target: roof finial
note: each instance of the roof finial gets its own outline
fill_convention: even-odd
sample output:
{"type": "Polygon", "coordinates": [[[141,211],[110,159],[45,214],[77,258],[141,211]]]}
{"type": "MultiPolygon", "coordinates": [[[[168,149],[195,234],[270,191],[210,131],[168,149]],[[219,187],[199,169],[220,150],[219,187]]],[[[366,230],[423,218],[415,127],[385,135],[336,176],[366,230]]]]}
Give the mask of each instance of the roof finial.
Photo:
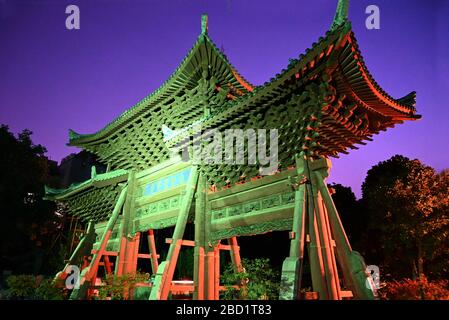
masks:
{"type": "Polygon", "coordinates": [[[348,16],[348,12],[349,0],[338,0],[338,3],[336,12],[331,28],[331,30],[333,30],[342,24],[347,20],[348,16]]]}
{"type": "Polygon", "coordinates": [[[204,34],[207,34],[208,30],[208,15],[206,14],[202,14],[201,19],[201,28],[202,32],[200,33],[204,34]]]}

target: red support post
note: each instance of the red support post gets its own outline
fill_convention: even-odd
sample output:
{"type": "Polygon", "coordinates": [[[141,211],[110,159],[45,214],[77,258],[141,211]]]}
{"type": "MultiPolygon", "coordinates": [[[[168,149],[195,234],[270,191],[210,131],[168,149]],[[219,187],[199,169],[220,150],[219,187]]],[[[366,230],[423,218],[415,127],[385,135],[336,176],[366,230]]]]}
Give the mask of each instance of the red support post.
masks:
{"type": "Polygon", "coordinates": [[[233,263],[236,267],[238,272],[242,272],[243,270],[243,268],[241,262],[240,251],[240,247],[238,246],[237,237],[233,237],[229,239],[228,240],[231,251],[231,259],[233,263]]]}
{"type": "Polygon", "coordinates": [[[138,253],[139,252],[140,238],[141,235],[139,231],[135,236],[133,240],[134,244],[134,249],[131,262],[130,263],[129,273],[135,274],[137,271],[138,253]]]}
{"type": "Polygon", "coordinates": [[[215,262],[214,251],[211,251],[207,253],[207,276],[206,280],[207,286],[207,300],[214,300],[215,296],[214,290],[215,280],[215,268],[214,266],[215,262]]]}
{"type": "Polygon", "coordinates": [[[81,271],[85,269],[85,268],[89,266],[91,258],[91,256],[84,256],[83,258],[83,262],[82,266],[81,271]]]}
{"type": "Polygon", "coordinates": [[[152,273],[155,274],[156,274],[158,267],[158,256],[157,254],[155,241],[154,232],[151,228],[149,231],[148,229],[148,240],[149,248],[151,259],[152,273]]]}
{"type": "Polygon", "coordinates": [[[220,251],[219,244],[215,247],[214,252],[214,268],[215,266],[214,275],[214,298],[215,300],[219,300],[219,296],[220,278],[220,251]]]}
{"type": "Polygon", "coordinates": [[[128,238],[127,240],[126,236],[122,236],[120,242],[120,247],[117,259],[116,266],[116,275],[118,276],[122,276],[124,272],[125,264],[126,251],[128,243],[128,238]]]}
{"type": "Polygon", "coordinates": [[[93,277],[97,272],[98,266],[103,254],[104,253],[111,234],[113,230],[107,230],[99,249],[96,255],[94,255],[94,260],[92,261],[90,266],[85,276],[85,281],[91,281],[93,277]]]}
{"type": "Polygon", "coordinates": [[[326,284],[328,294],[327,299],[332,300],[339,300],[339,291],[338,293],[336,274],[333,272],[337,269],[332,263],[336,261],[333,257],[333,251],[332,242],[330,236],[330,230],[328,230],[325,215],[326,213],[323,208],[322,203],[321,197],[318,190],[317,191],[316,185],[312,185],[313,189],[315,187],[313,196],[314,198],[314,203],[316,219],[318,231],[317,233],[319,237],[322,256],[323,265],[324,269],[324,276],[326,284]]]}
{"type": "Polygon", "coordinates": [[[160,300],[167,300],[170,291],[171,285],[179,254],[181,246],[182,240],[178,240],[175,245],[173,252],[172,258],[171,259],[168,263],[168,270],[166,271],[166,275],[164,280],[162,284],[162,287],[160,296],[160,300]]]}
{"type": "Polygon", "coordinates": [[[110,263],[109,257],[108,255],[104,255],[103,260],[104,258],[104,263],[107,275],[112,274],[111,261],[110,263]]]}
{"type": "Polygon", "coordinates": [[[334,277],[335,285],[337,293],[337,299],[340,300],[342,299],[342,293],[340,284],[340,280],[338,272],[336,257],[335,246],[335,241],[333,240],[333,236],[330,225],[329,221],[328,212],[326,209],[321,193],[319,193],[320,195],[319,199],[320,201],[320,205],[324,213],[325,213],[324,218],[325,219],[324,224],[328,233],[330,241],[329,246],[331,257],[332,273],[333,271],[334,277]]]}
{"type": "Polygon", "coordinates": [[[199,252],[198,271],[198,294],[197,299],[200,300],[204,300],[204,279],[205,259],[205,254],[204,249],[203,247],[199,247],[199,252]]]}

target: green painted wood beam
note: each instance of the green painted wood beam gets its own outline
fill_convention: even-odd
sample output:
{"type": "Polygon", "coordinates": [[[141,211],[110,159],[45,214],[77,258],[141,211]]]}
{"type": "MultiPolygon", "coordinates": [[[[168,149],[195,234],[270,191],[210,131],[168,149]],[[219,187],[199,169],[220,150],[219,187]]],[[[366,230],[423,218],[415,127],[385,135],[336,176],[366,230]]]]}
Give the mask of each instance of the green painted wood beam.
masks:
{"type": "Polygon", "coordinates": [[[306,218],[307,214],[306,191],[306,184],[309,180],[305,175],[305,160],[297,156],[296,163],[296,169],[298,178],[295,180],[296,184],[291,186],[295,189],[295,197],[293,219],[290,247],[290,255],[284,260],[282,268],[281,284],[279,296],[279,300],[294,300],[298,299],[299,291],[301,287],[301,282],[303,271],[303,264],[306,235],[306,218]]]}

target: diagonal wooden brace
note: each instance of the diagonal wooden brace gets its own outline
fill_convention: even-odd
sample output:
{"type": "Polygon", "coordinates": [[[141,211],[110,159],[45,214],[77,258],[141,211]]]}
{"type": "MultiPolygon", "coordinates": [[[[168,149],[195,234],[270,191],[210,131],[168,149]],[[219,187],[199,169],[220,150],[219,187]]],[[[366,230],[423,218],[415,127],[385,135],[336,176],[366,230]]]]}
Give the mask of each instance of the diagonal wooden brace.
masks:
{"type": "Polygon", "coordinates": [[[99,250],[95,253],[89,266],[84,276],[81,280],[81,286],[86,281],[90,282],[98,267],[101,258],[106,249],[107,244],[111,234],[119,215],[125,200],[127,191],[127,187],[124,187],[120,194],[111,216],[101,239],[100,246],[99,250]]]}
{"type": "Polygon", "coordinates": [[[353,291],[354,298],[372,300],[376,298],[376,293],[367,284],[367,280],[370,276],[365,271],[366,267],[362,257],[355,251],[353,251],[347,237],[341,222],[339,216],[328,189],[324,181],[326,174],[317,170],[315,173],[317,179],[319,189],[323,199],[328,214],[329,222],[336,245],[337,259],[341,268],[345,280],[350,286],[353,291]]]}
{"type": "Polygon", "coordinates": [[[198,180],[198,170],[197,166],[193,166],[190,175],[189,180],[186,186],[186,191],[181,204],[180,210],[174,230],[171,244],[165,262],[168,267],[164,267],[164,274],[161,278],[163,280],[159,282],[160,288],[156,286],[151,289],[162,293],[159,295],[150,295],[150,299],[157,298],[165,301],[168,297],[169,289],[170,288],[179,252],[180,247],[187,222],[189,213],[193,202],[198,180]]]}
{"type": "Polygon", "coordinates": [[[78,244],[77,246],[68,260],[62,271],[58,272],[53,281],[63,280],[69,275],[65,272],[70,265],[74,265],[81,257],[83,252],[88,250],[89,251],[95,239],[95,233],[94,224],[91,220],[88,225],[86,234],[85,235],[78,244]]]}
{"type": "Polygon", "coordinates": [[[157,273],[158,265],[158,255],[157,255],[155,239],[154,234],[154,230],[150,229],[149,231],[148,229],[148,242],[150,254],[151,261],[152,273],[155,275],[157,273]]]}

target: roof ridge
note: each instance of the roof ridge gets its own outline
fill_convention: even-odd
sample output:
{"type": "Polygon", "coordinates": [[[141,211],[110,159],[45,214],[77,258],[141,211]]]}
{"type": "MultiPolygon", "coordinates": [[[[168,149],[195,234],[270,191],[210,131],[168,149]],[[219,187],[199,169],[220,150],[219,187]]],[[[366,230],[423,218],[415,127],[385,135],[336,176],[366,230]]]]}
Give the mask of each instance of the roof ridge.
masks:
{"type": "MultiPolygon", "coordinates": [[[[295,58],[288,58],[289,62],[288,65],[275,75],[266,81],[262,84],[255,87],[252,93],[253,94],[262,89],[269,86],[280,78],[286,73],[295,68],[298,64],[303,63],[308,56],[312,52],[321,44],[328,40],[332,36],[338,34],[345,34],[351,30],[351,24],[349,21],[345,21],[345,23],[338,25],[335,29],[331,29],[327,31],[324,35],[319,37],[317,42],[313,42],[311,46],[306,48],[303,53],[301,53],[295,58]]],[[[239,103],[245,99],[252,95],[246,94],[248,95],[241,96],[234,100],[233,104],[239,103]]]]}
{"type": "Polygon", "coordinates": [[[240,79],[241,79],[254,90],[255,86],[239,73],[232,63],[229,60],[225,54],[220,50],[212,39],[206,33],[205,38],[212,46],[212,47],[215,51],[224,61],[231,69],[235,74],[237,74],[240,79]]]}
{"type": "MultiPolygon", "coordinates": [[[[415,108],[416,98],[416,93],[414,90],[405,96],[401,98],[395,98],[385,91],[374,78],[367,66],[360,49],[357,40],[353,31],[352,30],[350,35],[351,43],[354,47],[354,48],[358,53],[358,60],[360,61],[361,67],[369,80],[382,96],[393,103],[395,103],[401,107],[408,109],[408,112],[416,112],[416,106],[415,108]]],[[[402,110],[397,110],[406,113],[408,113],[402,110]]]]}
{"type": "Polygon", "coordinates": [[[124,169],[118,169],[116,170],[99,174],[88,179],[82,182],[73,183],[66,188],[58,189],[60,188],[52,188],[45,185],[44,187],[46,196],[47,199],[53,196],[61,196],[69,193],[73,191],[81,189],[85,187],[93,185],[97,182],[101,181],[105,181],[126,175],[128,174],[128,171],[124,169]]]}
{"type": "Polygon", "coordinates": [[[210,37],[207,32],[202,32],[197,38],[194,44],[181,61],[178,66],[164,82],[155,90],[128,109],[123,112],[117,117],[101,129],[91,134],[80,134],[69,128],[69,145],[74,145],[73,143],[80,139],[88,139],[96,136],[113,129],[118,124],[126,119],[130,114],[134,113],[156,96],[164,90],[169,84],[172,81],[176,78],[178,74],[185,66],[192,54],[197,51],[203,42],[210,44],[212,49],[223,61],[226,65],[233,73],[237,80],[239,82],[243,81],[242,86],[246,88],[250,91],[254,90],[255,86],[243,77],[231,63],[225,54],[221,51],[210,37]]]}
{"type": "Polygon", "coordinates": [[[69,138],[70,142],[73,140],[81,138],[85,138],[96,135],[100,133],[109,129],[113,125],[120,120],[156,95],[163,89],[166,87],[166,86],[174,77],[179,71],[193,51],[201,42],[205,36],[205,34],[200,34],[192,47],[184,57],[181,61],[178,66],[170,75],[157,89],[153,91],[148,95],[143,98],[138,102],[123,112],[117,117],[106,125],[101,129],[94,133],[88,134],[80,134],[69,128],[69,138]]]}

